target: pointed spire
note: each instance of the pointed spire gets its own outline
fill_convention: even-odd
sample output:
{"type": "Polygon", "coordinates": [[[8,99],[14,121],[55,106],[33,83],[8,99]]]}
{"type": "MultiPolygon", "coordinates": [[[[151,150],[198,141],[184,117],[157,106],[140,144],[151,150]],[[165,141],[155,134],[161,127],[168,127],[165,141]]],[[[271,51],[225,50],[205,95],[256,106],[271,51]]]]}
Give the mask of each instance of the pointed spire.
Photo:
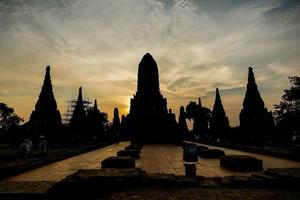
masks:
{"type": "Polygon", "coordinates": [[[38,99],[35,106],[35,110],[32,113],[29,120],[30,124],[32,124],[35,130],[32,131],[34,131],[38,134],[42,134],[46,136],[47,138],[51,138],[52,142],[54,141],[54,133],[53,133],[55,129],[59,129],[62,124],[60,112],[57,109],[57,104],[54,96],[53,91],[51,80],[50,70],[50,66],[47,66],[41,91],[38,99]]]}
{"type": "Polygon", "coordinates": [[[249,67],[248,70],[248,83],[252,83],[256,84],[255,81],[254,73],[252,67],[249,67]]]}
{"type": "Polygon", "coordinates": [[[264,107],[264,103],[261,96],[259,91],[258,90],[257,85],[255,81],[254,73],[252,67],[249,67],[248,72],[248,78],[247,89],[243,103],[243,107],[249,107],[249,109],[263,109],[264,107]]]}
{"type": "Polygon", "coordinates": [[[47,65],[46,69],[46,73],[50,73],[50,65],[47,65]]]}
{"type": "Polygon", "coordinates": [[[94,110],[97,110],[98,108],[97,104],[97,100],[95,98],[94,103],[94,110]]]}
{"type": "Polygon", "coordinates": [[[220,89],[216,88],[216,97],[215,101],[221,101],[219,90],[220,89]]]}
{"type": "Polygon", "coordinates": [[[119,112],[118,108],[115,108],[114,111],[113,126],[114,131],[117,132],[119,131],[120,127],[120,123],[119,112]]]}
{"type": "Polygon", "coordinates": [[[88,118],[85,110],[83,102],[82,87],[79,87],[78,97],[77,100],[73,113],[72,117],[69,124],[73,132],[74,142],[82,143],[86,142],[85,140],[87,139],[89,130],[88,118]]]}
{"type": "Polygon", "coordinates": [[[187,136],[188,131],[188,128],[186,122],[186,116],[184,108],[184,106],[181,106],[180,109],[179,118],[179,122],[178,124],[180,136],[182,140],[188,139],[188,134],[187,136]]]}
{"type": "Polygon", "coordinates": [[[222,103],[220,95],[219,90],[220,89],[216,88],[216,94],[215,101],[212,112],[211,127],[211,135],[213,140],[221,139],[225,139],[224,138],[229,127],[229,122],[228,117],[227,117],[223,106],[222,103]]]}
{"type": "Polygon", "coordinates": [[[185,127],[186,125],[186,116],[184,106],[182,106],[180,107],[179,120],[179,126],[181,126],[185,127]]]}
{"type": "Polygon", "coordinates": [[[243,107],[240,113],[240,127],[251,134],[257,133],[260,130],[262,130],[270,124],[273,120],[269,116],[267,109],[265,107],[264,102],[257,87],[254,74],[252,67],[249,67],[248,72],[248,79],[247,88],[245,96],[243,103],[243,107]]]}
{"type": "Polygon", "coordinates": [[[198,104],[201,108],[202,107],[201,98],[199,96],[198,100],[198,104]]]}
{"type": "Polygon", "coordinates": [[[160,93],[159,86],[159,79],[157,63],[156,62],[150,53],[146,53],[143,57],[139,64],[138,75],[138,83],[137,87],[138,93],[154,95],[152,94],[158,94],[160,93]]]}
{"type": "Polygon", "coordinates": [[[219,90],[220,89],[216,88],[216,93],[215,102],[214,104],[212,113],[216,115],[216,114],[222,116],[226,116],[225,111],[223,107],[220,95],[219,90]]]}
{"type": "Polygon", "coordinates": [[[82,101],[83,97],[82,99],[82,87],[79,87],[78,101],[82,101]]]}
{"type": "Polygon", "coordinates": [[[82,87],[79,87],[79,91],[76,105],[74,111],[74,112],[76,111],[81,113],[85,113],[83,102],[82,89],[82,87]]]}
{"type": "Polygon", "coordinates": [[[142,66],[144,66],[153,67],[157,65],[156,62],[150,53],[147,52],[143,57],[142,60],[141,60],[139,65],[142,66]]]}
{"type": "Polygon", "coordinates": [[[42,88],[40,93],[39,98],[36,104],[35,108],[36,110],[41,109],[57,109],[57,106],[56,101],[54,97],[52,85],[51,81],[50,70],[50,66],[47,66],[42,88]],[[47,106],[47,108],[44,107],[47,106]]]}
{"type": "Polygon", "coordinates": [[[119,112],[118,108],[115,108],[114,111],[114,118],[119,118],[119,112]]]}
{"type": "Polygon", "coordinates": [[[83,123],[86,117],[86,113],[84,107],[82,93],[82,87],[79,87],[78,97],[77,100],[73,113],[72,117],[70,121],[71,125],[73,123],[77,124],[75,123],[83,123]]]}
{"type": "Polygon", "coordinates": [[[53,94],[52,90],[52,86],[50,72],[50,67],[49,64],[46,68],[46,71],[44,80],[42,88],[41,94],[44,93],[48,93],[53,94]]]}
{"type": "Polygon", "coordinates": [[[77,101],[76,107],[77,107],[82,110],[84,110],[83,99],[82,91],[82,87],[79,87],[79,91],[77,101]]]}
{"type": "Polygon", "coordinates": [[[43,86],[50,86],[49,84],[51,84],[51,88],[52,88],[51,80],[50,71],[50,67],[49,64],[46,68],[46,70],[44,82],[43,86]]]}

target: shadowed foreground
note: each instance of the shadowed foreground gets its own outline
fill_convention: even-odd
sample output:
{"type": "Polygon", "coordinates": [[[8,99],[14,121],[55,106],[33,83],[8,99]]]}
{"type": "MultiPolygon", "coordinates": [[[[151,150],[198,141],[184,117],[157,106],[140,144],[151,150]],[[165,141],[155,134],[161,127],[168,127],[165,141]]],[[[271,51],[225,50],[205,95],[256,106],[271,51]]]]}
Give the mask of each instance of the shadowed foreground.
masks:
{"type": "Polygon", "coordinates": [[[48,195],[52,198],[65,196],[78,198],[79,197],[91,199],[182,199],[258,199],[262,200],[267,199],[300,199],[300,193],[297,186],[300,182],[300,169],[286,168],[278,170],[269,170],[254,176],[248,177],[242,177],[206,178],[202,177],[190,178],[183,176],[178,176],[167,174],[151,174],[139,169],[112,169],[90,170],[81,170],[77,173],[69,176],[65,179],[53,187],[48,191],[48,195]]]}

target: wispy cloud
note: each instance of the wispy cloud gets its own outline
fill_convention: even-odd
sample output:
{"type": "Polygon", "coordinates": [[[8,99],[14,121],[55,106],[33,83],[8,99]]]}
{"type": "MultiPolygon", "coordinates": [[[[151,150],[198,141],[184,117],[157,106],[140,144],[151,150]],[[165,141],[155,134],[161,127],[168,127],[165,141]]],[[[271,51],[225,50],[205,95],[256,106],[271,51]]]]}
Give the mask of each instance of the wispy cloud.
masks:
{"type": "Polygon", "coordinates": [[[52,67],[53,84],[60,109],[64,111],[64,104],[71,96],[75,96],[80,85],[84,87],[84,93],[91,98],[98,98],[104,110],[111,114],[114,106],[122,106],[124,113],[128,106],[129,98],[136,90],[136,79],[138,62],[146,51],[152,53],[159,66],[162,93],[168,97],[168,105],[177,111],[181,105],[199,96],[206,97],[208,106],[212,105],[215,87],[220,87],[232,124],[237,124],[238,111],[242,102],[238,103],[243,98],[248,66],[254,66],[259,86],[269,108],[279,99],[282,91],[288,84],[287,76],[299,73],[300,19],[299,2],[290,0],[257,1],[223,0],[118,0],[114,1],[106,0],[54,0],[50,1],[30,0],[26,1],[16,0],[10,1],[0,1],[0,65],[1,75],[0,98],[12,104],[23,117],[28,117],[35,103],[42,81],[45,66],[49,63],[52,67]],[[24,97],[23,105],[20,105],[15,96],[24,97]]]}

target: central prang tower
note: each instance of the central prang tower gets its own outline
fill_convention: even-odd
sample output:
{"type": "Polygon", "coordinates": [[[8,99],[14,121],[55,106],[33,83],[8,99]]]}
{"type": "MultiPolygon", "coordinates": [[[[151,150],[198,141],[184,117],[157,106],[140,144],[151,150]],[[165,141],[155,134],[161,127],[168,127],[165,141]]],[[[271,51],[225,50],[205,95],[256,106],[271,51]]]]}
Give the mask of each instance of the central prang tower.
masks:
{"type": "Polygon", "coordinates": [[[131,100],[130,111],[128,116],[130,124],[130,129],[132,136],[132,140],[134,141],[146,143],[172,143],[176,142],[177,136],[175,132],[170,130],[174,130],[174,124],[176,124],[176,120],[174,118],[174,114],[168,113],[167,104],[167,100],[162,95],[160,91],[159,85],[159,81],[158,68],[156,62],[151,55],[147,52],[142,59],[139,64],[138,74],[138,78],[137,91],[131,100]]]}
{"type": "Polygon", "coordinates": [[[137,93],[142,94],[149,96],[162,95],[160,94],[159,81],[158,68],[156,62],[153,58],[148,52],[147,54],[145,54],[141,61],[140,60],[138,71],[138,76],[137,93]]]}

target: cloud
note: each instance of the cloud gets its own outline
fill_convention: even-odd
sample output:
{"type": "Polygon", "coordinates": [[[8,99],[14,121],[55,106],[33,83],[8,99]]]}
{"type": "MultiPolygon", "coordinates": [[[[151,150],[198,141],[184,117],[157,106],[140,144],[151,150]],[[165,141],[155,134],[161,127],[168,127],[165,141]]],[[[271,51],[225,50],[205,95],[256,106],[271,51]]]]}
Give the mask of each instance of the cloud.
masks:
{"type": "MultiPolygon", "coordinates": [[[[49,1],[27,0],[0,1],[0,59],[1,79],[0,97],[12,102],[18,103],[13,97],[32,96],[32,100],[27,98],[26,110],[22,111],[26,118],[32,110],[41,85],[45,66],[50,63],[56,97],[60,107],[64,110],[64,102],[76,94],[79,86],[83,86],[86,93],[90,98],[97,98],[102,103],[101,107],[111,115],[114,105],[122,105],[123,112],[129,102],[129,98],[136,90],[137,69],[139,61],[146,52],[151,52],[159,65],[161,88],[164,95],[168,97],[169,106],[175,108],[201,95],[213,100],[215,87],[219,87],[226,101],[234,102],[243,98],[247,77],[247,68],[253,65],[258,84],[267,102],[274,104],[275,94],[279,96],[288,83],[287,76],[299,73],[299,43],[298,36],[300,32],[299,19],[299,5],[298,1],[276,0],[269,1],[217,0],[118,0],[114,1],[104,0],[55,0],[49,1]]],[[[232,110],[228,111],[232,115],[238,115],[237,111],[240,105],[230,105],[232,110]]],[[[236,120],[232,124],[239,124],[236,120]]]]}
{"type": "Polygon", "coordinates": [[[299,22],[300,18],[300,3],[299,1],[289,0],[281,0],[278,5],[274,8],[269,10],[264,13],[265,17],[272,22],[278,24],[276,23],[286,22],[295,23],[299,22]]]}

